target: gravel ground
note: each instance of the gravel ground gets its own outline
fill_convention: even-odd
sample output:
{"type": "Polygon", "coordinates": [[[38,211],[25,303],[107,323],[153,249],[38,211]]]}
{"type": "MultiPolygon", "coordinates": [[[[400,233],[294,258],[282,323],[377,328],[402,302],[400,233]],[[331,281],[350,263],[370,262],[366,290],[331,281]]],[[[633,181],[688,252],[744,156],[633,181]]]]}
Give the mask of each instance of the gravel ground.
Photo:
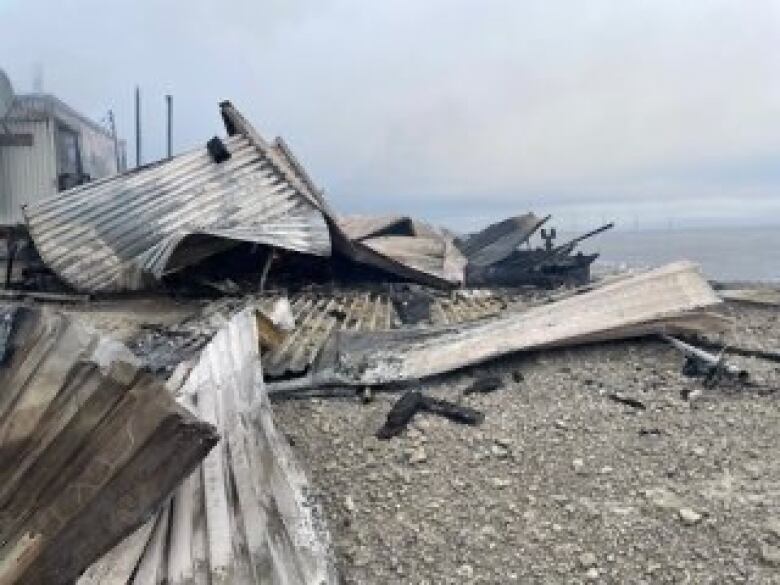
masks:
{"type": "MultiPolygon", "coordinates": [[[[780,364],[739,358],[765,389],[709,388],[690,401],[681,399],[682,390],[702,389],[701,382],[681,376],[682,356],[659,341],[641,340],[516,356],[423,384],[419,389],[482,410],[487,417],[480,427],[465,426],[419,413],[404,434],[384,442],[373,437],[398,394],[380,393],[369,405],[346,399],[316,399],[276,403],[276,420],[309,470],[311,481],[329,516],[335,552],[346,584],[548,583],[780,583],[780,394],[769,391],[780,385],[780,364]],[[459,396],[469,382],[486,375],[501,375],[504,385],[491,394],[459,396]],[[637,399],[647,407],[643,410],[612,401],[612,393],[637,399]],[[514,373],[521,372],[524,380],[514,381],[514,373]]],[[[738,322],[730,337],[740,344],[780,349],[780,310],[730,305],[726,309],[738,322]]]]}

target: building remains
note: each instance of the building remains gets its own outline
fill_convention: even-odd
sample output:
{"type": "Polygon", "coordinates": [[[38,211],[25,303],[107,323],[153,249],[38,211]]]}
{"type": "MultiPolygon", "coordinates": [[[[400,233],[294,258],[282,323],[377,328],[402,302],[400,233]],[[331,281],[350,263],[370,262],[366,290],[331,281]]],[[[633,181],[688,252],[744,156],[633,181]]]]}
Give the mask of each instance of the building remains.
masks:
{"type": "MultiPolygon", "coordinates": [[[[225,135],[204,140],[195,150],[125,172],[114,138],[50,96],[21,96],[0,123],[0,223],[28,233],[37,270],[16,274],[8,260],[0,327],[0,584],[100,585],[221,583],[327,585],[340,583],[326,517],[289,438],[274,426],[273,400],[336,396],[370,401],[374,391],[405,390],[382,427],[370,433],[392,442],[415,416],[440,415],[457,424],[481,425],[485,412],[426,394],[409,385],[519,353],[653,336],[662,338],[708,369],[710,382],[733,369],[721,356],[670,336],[721,333],[730,322],[718,310],[723,301],[691,262],[678,262],[648,271],[594,280],[589,269],[598,254],[574,253],[578,243],[611,228],[612,223],[560,244],[548,217],[525,212],[464,236],[409,216],[354,216],[338,214],[283,139],[265,140],[231,102],[219,104],[225,135]],[[134,299],[191,299],[193,314],[165,325],[142,322],[124,345],[82,322],[71,307],[116,306],[134,299]],[[545,244],[534,249],[530,240],[538,232],[545,244]]],[[[479,379],[466,393],[490,393],[501,387],[500,377],[479,379]]],[[[776,303],[776,294],[739,293],[744,302],[776,303]]],[[[642,401],[611,392],[610,400],[642,410],[642,401]]],[[[117,323],[139,317],[118,311],[117,323]]]]}

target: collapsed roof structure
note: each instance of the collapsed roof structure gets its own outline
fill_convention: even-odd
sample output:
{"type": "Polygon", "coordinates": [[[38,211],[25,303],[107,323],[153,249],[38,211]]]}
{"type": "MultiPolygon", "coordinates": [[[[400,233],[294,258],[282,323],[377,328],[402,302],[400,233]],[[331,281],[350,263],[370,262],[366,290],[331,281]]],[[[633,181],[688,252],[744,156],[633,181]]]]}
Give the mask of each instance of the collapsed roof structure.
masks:
{"type": "Polygon", "coordinates": [[[548,219],[531,213],[507,219],[464,238],[406,216],[338,216],[283,139],[267,143],[229,101],[220,105],[227,137],[210,139],[205,148],[83,186],[25,208],[28,229],[43,262],[73,288],[86,292],[137,291],[155,287],[162,278],[250,243],[267,252],[265,270],[276,255],[302,260],[307,270],[315,261],[346,264],[358,272],[368,267],[381,276],[363,287],[314,286],[306,275],[297,290],[243,291],[200,307],[191,321],[148,333],[152,341],[131,345],[143,359],[62,313],[13,308],[0,311],[0,584],[108,585],[220,583],[337,584],[326,523],[288,440],[274,425],[269,395],[332,384],[353,396],[368,387],[418,381],[514,353],[655,334],[722,330],[724,318],[709,311],[721,301],[692,264],[684,262],[539,299],[488,290],[451,290],[465,284],[525,281],[540,265],[579,269],[584,261],[568,256],[576,243],[608,226],[554,247],[552,231],[544,234],[546,249],[521,249],[548,219]]]}
{"type": "Polygon", "coordinates": [[[31,237],[44,262],[77,291],[104,292],[141,289],[149,286],[166,274],[190,265],[240,242],[251,242],[319,256],[329,256],[331,249],[327,226],[318,202],[305,191],[276,153],[256,136],[230,104],[222,104],[222,112],[233,134],[220,144],[221,150],[217,155],[205,149],[185,154],[77,188],[25,208],[24,212],[31,237]]]}
{"type": "Polygon", "coordinates": [[[23,208],[28,231],[44,263],[76,290],[87,292],[114,292],[149,288],[165,276],[244,242],[315,256],[329,257],[334,251],[355,263],[370,265],[384,271],[435,286],[456,286],[463,283],[464,261],[450,237],[408,219],[408,230],[388,236],[394,222],[385,223],[369,234],[354,231],[355,221],[339,219],[281,138],[270,145],[228,101],[220,106],[228,138],[210,140],[206,149],[197,150],[75,188],[23,208]]]}

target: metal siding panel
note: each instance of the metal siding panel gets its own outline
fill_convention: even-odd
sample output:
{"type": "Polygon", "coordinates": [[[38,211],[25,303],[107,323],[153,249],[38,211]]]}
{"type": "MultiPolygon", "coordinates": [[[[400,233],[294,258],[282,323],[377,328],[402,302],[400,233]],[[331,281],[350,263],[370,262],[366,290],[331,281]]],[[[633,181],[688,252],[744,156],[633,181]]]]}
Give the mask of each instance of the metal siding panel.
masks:
{"type": "Polygon", "coordinates": [[[24,219],[21,210],[22,205],[39,201],[56,193],[56,162],[54,154],[54,143],[51,123],[46,120],[27,121],[19,120],[10,120],[4,124],[11,133],[33,134],[33,147],[0,147],[0,225],[12,225],[22,223],[24,219]]]}
{"type": "Polygon", "coordinates": [[[79,134],[79,145],[82,158],[83,171],[94,180],[113,175],[117,172],[113,138],[103,128],[79,114],[55,97],[47,95],[18,95],[4,125],[13,133],[33,133],[34,143],[32,148],[0,147],[0,225],[12,225],[24,222],[21,206],[36,203],[57,193],[57,168],[54,126],[55,120],[79,134]]]}
{"type": "Polygon", "coordinates": [[[93,178],[100,178],[113,175],[118,172],[116,160],[114,139],[103,132],[99,132],[88,126],[84,125],[80,127],[80,145],[83,168],[84,172],[93,178]]]}

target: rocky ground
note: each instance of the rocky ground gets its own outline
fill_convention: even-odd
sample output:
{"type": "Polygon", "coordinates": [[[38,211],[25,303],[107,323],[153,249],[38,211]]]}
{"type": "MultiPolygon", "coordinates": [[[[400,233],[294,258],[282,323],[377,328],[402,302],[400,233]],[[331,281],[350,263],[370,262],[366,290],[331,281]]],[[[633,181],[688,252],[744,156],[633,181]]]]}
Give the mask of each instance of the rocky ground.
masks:
{"type": "MultiPolygon", "coordinates": [[[[353,399],[314,399],[276,403],[276,420],[310,471],[310,479],[328,514],[336,555],[346,584],[387,584],[508,583],[780,583],[780,390],[780,364],[754,359],[733,359],[749,368],[760,388],[702,388],[701,381],[683,377],[681,355],[660,341],[642,340],[517,356],[420,385],[421,390],[483,410],[487,418],[480,427],[465,426],[420,413],[403,435],[385,442],[373,438],[398,394],[382,393],[367,405],[353,399]],[[474,379],[493,374],[503,377],[503,386],[492,394],[459,396],[474,379]],[[610,398],[610,394],[637,399],[646,409],[625,405],[610,398]],[[681,393],[693,390],[692,400],[682,399],[681,393]]],[[[724,309],[737,320],[731,339],[744,345],[780,349],[780,310],[731,305],[724,309]]]]}

